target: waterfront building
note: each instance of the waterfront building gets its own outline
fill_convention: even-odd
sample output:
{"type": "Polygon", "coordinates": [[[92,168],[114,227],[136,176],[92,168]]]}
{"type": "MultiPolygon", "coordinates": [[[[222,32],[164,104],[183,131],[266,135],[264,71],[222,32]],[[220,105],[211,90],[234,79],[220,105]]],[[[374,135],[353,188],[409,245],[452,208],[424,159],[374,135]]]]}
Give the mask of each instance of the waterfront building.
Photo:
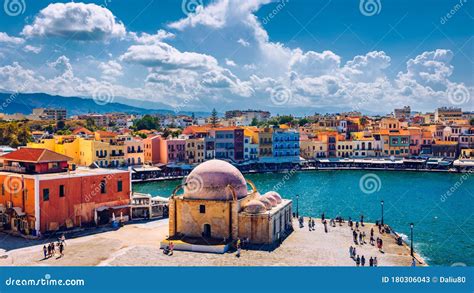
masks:
{"type": "Polygon", "coordinates": [[[382,142],[379,134],[373,134],[367,131],[362,131],[360,132],[354,132],[351,134],[353,142],[354,149],[353,154],[354,157],[378,157],[382,156],[382,142]]]}
{"type": "Polygon", "coordinates": [[[144,157],[145,163],[153,165],[153,164],[157,164],[160,163],[160,148],[161,136],[157,135],[146,138],[146,139],[143,140],[144,146],[144,157]]]}
{"type": "Polygon", "coordinates": [[[158,141],[160,142],[159,147],[159,162],[162,164],[168,164],[185,163],[186,157],[186,139],[175,139],[177,138],[170,139],[166,139],[162,138],[158,141]]]}
{"type": "Polygon", "coordinates": [[[300,155],[305,159],[325,158],[327,153],[327,144],[322,141],[314,139],[306,138],[304,139],[300,139],[300,155]]]}
{"type": "Polygon", "coordinates": [[[95,140],[105,143],[109,144],[109,153],[108,162],[107,166],[113,167],[117,167],[125,165],[125,143],[124,145],[125,138],[117,135],[117,133],[104,131],[95,131],[95,140]]]}
{"type": "Polygon", "coordinates": [[[410,155],[417,156],[419,155],[421,151],[422,139],[422,132],[421,128],[417,127],[408,127],[408,131],[410,136],[410,145],[409,149],[410,151],[410,155]]]}
{"type": "Polygon", "coordinates": [[[204,143],[205,151],[204,149],[205,155],[205,160],[215,159],[215,138],[211,137],[205,137],[204,139],[204,143]]]}
{"type": "Polygon", "coordinates": [[[130,137],[126,137],[128,138],[124,141],[125,155],[125,161],[127,165],[132,166],[137,165],[141,165],[145,162],[144,149],[144,142],[142,139],[130,137]]]}
{"type": "Polygon", "coordinates": [[[270,158],[273,156],[272,148],[273,146],[272,138],[273,136],[273,128],[269,127],[264,127],[266,128],[257,129],[259,130],[255,132],[258,136],[258,147],[259,159],[270,158]]]}
{"type": "Polygon", "coordinates": [[[410,136],[408,130],[399,130],[393,129],[394,125],[393,122],[387,122],[392,124],[392,130],[384,129],[380,130],[380,134],[382,141],[383,145],[383,154],[386,156],[399,156],[404,157],[409,156],[410,151],[409,146],[410,148],[410,136]]]}
{"type": "Polygon", "coordinates": [[[200,163],[204,162],[205,158],[205,143],[204,138],[187,138],[186,141],[186,145],[185,149],[186,155],[186,160],[188,164],[193,164],[200,163]]]}
{"type": "Polygon", "coordinates": [[[341,138],[337,140],[336,145],[337,153],[336,151],[336,156],[340,158],[346,158],[351,157],[353,156],[354,142],[350,140],[345,140],[340,137],[341,138]]]}
{"type": "Polygon", "coordinates": [[[458,142],[448,141],[444,141],[436,140],[432,146],[432,153],[434,157],[441,157],[445,158],[454,159],[458,157],[458,142]]]}
{"type": "Polygon", "coordinates": [[[257,249],[275,245],[286,237],[292,230],[292,201],[284,199],[276,192],[268,192],[262,196],[251,182],[246,180],[238,169],[223,160],[211,160],[198,165],[185,180],[184,184],[176,188],[169,201],[169,237],[160,243],[162,248],[166,247],[172,241],[176,250],[183,250],[224,253],[230,246],[232,242],[238,239],[248,247],[255,245],[257,249]],[[181,187],[185,192],[181,195],[176,194],[181,187]],[[247,184],[251,186],[252,190],[248,190],[247,184]]]}
{"type": "Polygon", "coordinates": [[[461,159],[465,159],[474,160],[474,148],[463,148],[465,149],[461,149],[460,157],[461,159]]]}
{"type": "Polygon", "coordinates": [[[223,127],[221,128],[214,128],[210,130],[210,136],[215,138],[215,158],[218,159],[229,160],[235,162],[239,162],[244,160],[244,128],[228,127],[223,127]]]}
{"type": "Polygon", "coordinates": [[[272,146],[273,158],[280,162],[286,162],[299,161],[300,149],[299,136],[299,132],[293,129],[274,128],[272,136],[272,146]]]}
{"type": "Polygon", "coordinates": [[[45,149],[23,148],[3,156],[3,166],[0,172],[0,181],[2,185],[0,196],[0,206],[4,211],[1,225],[4,229],[35,235],[39,231],[44,232],[67,228],[77,227],[95,222],[100,223],[108,223],[112,217],[113,212],[117,215],[128,215],[128,206],[130,199],[130,173],[125,171],[106,169],[68,168],[68,162],[71,158],[45,149]]]}
{"type": "MultiPolygon", "coordinates": [[[[256,142],[255,143],[254,138],[251,133],[250,135],[244,135],[244,160],[247,161],[254,161],[258,159],[258,154],[259,148],[258,141],[256,142]]],[[[253,131],[248,131],[251,132],[253,131]]]]}

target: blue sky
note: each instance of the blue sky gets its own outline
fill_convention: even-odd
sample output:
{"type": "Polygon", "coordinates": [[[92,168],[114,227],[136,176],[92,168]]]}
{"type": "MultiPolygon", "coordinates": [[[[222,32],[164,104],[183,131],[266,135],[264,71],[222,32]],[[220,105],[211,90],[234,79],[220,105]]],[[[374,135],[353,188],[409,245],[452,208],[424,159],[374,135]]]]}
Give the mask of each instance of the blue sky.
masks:
{"type": "Polygon", "coordinates": [[[331,0],[251,0],[247,1],[225,0],[154,0],[133,1],[113,0],[77,2],[15,1],[21,4],[19,11],[5,4],[16,0],[6,0],[0,19],[0,91],[43,92],[68,96],[93,97],[99,103],[117,101],[123,96],[142,106],[152,102],[172,109],[208,111],[214,107],[221,111],[234,108],[261,108],[277,113],[309,114],[316,112],[354,110],[389,114],[394,108],[409,104],[416,110],[427,111],[439,106],[459,106],[469,110],[474,108],[473,82],[474,78],[474,6],[471,0],[331,0]]]}

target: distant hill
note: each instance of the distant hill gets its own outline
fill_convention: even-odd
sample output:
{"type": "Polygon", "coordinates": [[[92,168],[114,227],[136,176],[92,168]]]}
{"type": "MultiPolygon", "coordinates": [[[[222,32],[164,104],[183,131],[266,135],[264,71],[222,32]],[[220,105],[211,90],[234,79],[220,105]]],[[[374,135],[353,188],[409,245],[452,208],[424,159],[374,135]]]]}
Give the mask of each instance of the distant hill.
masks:
{"type": "MultiPolygon", "coordinates": [[[[92,99],[88,98],[55,96],[42,93],[23,94],[0,93],[0,112],[11,114],[16,113],[31,114],[33,108],[63,108],[67,109],[69,115],[75,115],[91,113],[99,113],[122,112],[130,114],[150,114],[154,113],[163,114],[176,114],[172,109],[157,109],[158,103],[150,103],[150,107],[144,108],[145,103],[137,100],[136,104],[142,107],[133,106],[134,100],[122,98],[118,98],[120,103],[116,102],[99,105],[92,99]]],[[[210,113],[196,112],[195,116],[208,116],[210,113]]],[[[177,114],[192,115],[191,112],[182,111],[177,114]]]]}

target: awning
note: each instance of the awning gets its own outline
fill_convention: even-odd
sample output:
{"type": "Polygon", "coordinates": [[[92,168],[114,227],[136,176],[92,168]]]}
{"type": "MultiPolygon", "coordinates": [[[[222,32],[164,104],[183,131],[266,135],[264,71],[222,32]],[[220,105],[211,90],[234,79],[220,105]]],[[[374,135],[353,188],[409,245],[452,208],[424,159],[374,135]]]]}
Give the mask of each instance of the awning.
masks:
{"type": "Polygon", "coordinates": [[[140,167],[138,168],[133,168],[131,169],[135,172],[148,172],[157,171],[161,171],[161,168],[157,167],[140,167]]]}
{"type": "Polygon", "coordinates": [[[155,196],[151,198],[153,199],[152,200],[165,202],[169,202],[169,198],[159,196],[155,196]]]}
{"type": "Polygon", "coordinates": [[[24,213],[20,207],[13,207],[13,209],[18,216],[23,216],[27,214],[25,213],[24,213]]]}

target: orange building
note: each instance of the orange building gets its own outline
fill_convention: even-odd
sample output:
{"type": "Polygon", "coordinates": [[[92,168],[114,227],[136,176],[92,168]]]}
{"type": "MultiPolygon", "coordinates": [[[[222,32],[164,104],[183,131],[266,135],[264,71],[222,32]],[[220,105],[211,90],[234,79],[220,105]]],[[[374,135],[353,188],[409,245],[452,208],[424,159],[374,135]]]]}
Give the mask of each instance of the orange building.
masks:
{"type": "Polygon", "coordinates": [[[0,228],[34,235],[39,231],[43,232],[81,226],[85,224],[104,224],[109,222],[113,214],[127,216],[129,213],[130,193],[131,188],[130,173],[126,171],[99,168],[95,169],[81,168],[74,170],[68,170],[69,157],[44,149],[23,148],[3,156],[3,164],[0,173],[0,228]]]}

